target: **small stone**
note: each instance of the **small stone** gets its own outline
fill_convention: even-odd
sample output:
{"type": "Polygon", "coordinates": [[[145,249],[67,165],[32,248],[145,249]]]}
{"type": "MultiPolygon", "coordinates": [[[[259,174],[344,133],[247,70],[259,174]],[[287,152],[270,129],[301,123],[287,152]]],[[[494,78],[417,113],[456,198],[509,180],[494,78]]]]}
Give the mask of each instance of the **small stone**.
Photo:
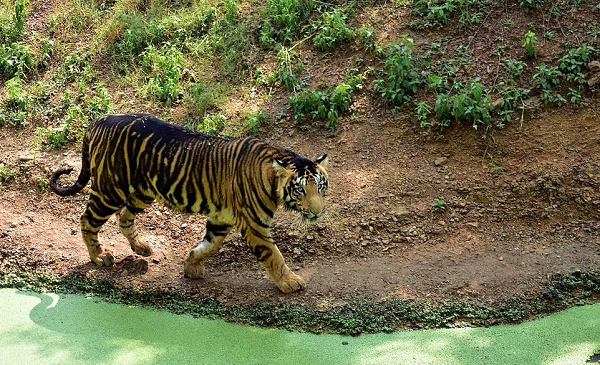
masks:
{"type": "Polygon", "coordinates": [[[588,68],[593,72],[600,72],[600,61],[594,60],[595,61],[591,61],[588,65],[588,68]]]}
{"type": "Polygon", "coordinates": [[[448,158],[446,157],[439,157],[434,160],[435,167],[436,166],[442,166],[446,164],[448,160],[448,158]]]}
{"type": "Polygon", "coordinates": [[[504,259],[501,255],[499,258],[499,261],[503,261],[504,259]]]}
{"type": "Polygon", "coordinates": [[[71,235],[76,235],[77,233],[77,229],[73,228],[71,228],[71,235]]]}
{"type": "Polygon", "coordinates": [[[16,222],[12,222],[10,225],[11,228],[16,228],[18,224],[16,222]]]}
{"type": "Polygon", "coordinates": [[[188,223],[183,223],[181,226],[182,229],[185,229],[188,225],[188,223]]]}

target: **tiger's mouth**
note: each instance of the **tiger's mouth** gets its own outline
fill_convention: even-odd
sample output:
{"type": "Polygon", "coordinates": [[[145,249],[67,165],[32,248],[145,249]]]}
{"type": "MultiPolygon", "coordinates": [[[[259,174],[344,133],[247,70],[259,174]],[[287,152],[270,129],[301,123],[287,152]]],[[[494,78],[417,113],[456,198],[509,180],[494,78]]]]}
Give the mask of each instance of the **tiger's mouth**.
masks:
{"type": "Polygon", "coordinates": [[[301,212],[301,215],[304,223],[308,225],[312,225],[318,223],[319,220],[323,215],[324,214],[316,215],[312,213],[301,212]]]}

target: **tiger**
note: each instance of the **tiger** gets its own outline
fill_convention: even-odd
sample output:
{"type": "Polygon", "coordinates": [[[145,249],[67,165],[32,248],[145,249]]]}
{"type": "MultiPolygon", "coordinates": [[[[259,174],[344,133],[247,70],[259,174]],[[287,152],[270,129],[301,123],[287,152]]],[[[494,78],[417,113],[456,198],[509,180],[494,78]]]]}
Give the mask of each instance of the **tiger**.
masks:
{"type": "Polygon", "coordinates": [[[316,223],[325,213],[325,198],[329,188],[327,168],[330,161],[326,153],[313,161],[286,149],[276,147],[253,137],[228,139],[189,130],[164,121],[148,114],[115,114],[102,117],[90,123],[83,137],[81,170],[75,183],[70,186],[61,186],[58,178],[72,172],[74,168],[61,168],[52,173],[49,184],[52,191],[61,196],[69,196],[81,192],[91,179],[90,193],[86,207],[80,218],[81,233],[92,262],[99,266],[112,266],[116,260],[114,254],[100,243],[98,233],[105,222],[116,213],[120,230],[136,254],[146,257],[152,255],[152,246],[139,238],[135,217],[156,200],[177,211],[204,214],[207,218],[205,233],[201,242],[189,252],[183,263],[184,277],[198,279],[205,275],[204,260],[219,251],[228,233],[234,228],[240,233],[256,258],[283,294],[305,289],[307,282],[288,267],[271,234],[271,228],[278,206],[298,212],[306,223],[316,223]]]}

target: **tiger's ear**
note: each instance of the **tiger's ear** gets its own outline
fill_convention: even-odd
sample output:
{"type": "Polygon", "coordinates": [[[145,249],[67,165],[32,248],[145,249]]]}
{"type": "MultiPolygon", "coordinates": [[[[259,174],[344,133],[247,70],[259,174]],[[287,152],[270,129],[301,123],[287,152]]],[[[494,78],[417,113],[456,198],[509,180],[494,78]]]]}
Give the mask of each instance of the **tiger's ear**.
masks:
{"type": "Polygon", "coordinates": [[[273,167],[276,172],[277,176],[289,176],[293,174],[293,172],[285,167],[284,166],[283,162],[277,159],[273,159],[273,167]]]}
{"type": "Polygon", "coordinates": [[[316,159],[315,162],[315,163],[319,165],[326,171],[329,164],[329,159],[326,153],[316,159]]]}

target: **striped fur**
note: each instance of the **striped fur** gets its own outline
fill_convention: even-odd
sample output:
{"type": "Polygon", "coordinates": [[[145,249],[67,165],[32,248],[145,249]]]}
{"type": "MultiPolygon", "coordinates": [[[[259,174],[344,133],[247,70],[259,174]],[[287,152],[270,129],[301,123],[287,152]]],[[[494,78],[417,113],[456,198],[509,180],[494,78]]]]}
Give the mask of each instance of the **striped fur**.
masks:
{"type": "Polygon", "coordinates": [[[69,187],[62,187],[57,183],[61,175],[70,173],[72,169],[61,169],[52,174],[49,187],[56,193],[64,196],[76,194],[91,180],[91,194],[86,208],[81,217],[81,231],[92,261],[101,267],[114,264],[114,255],[99,243],[98,232],[111,215],[117,212],[120,229],[136,253],[145,256],[151,255],[152,247],[139,239],[134,218],[156,199],[176,210],[189,213],[200,213],[208,216],[205,238],[192,250],[184,262],[184,275],[190,278],[201,278],[205,272],[203,261],[219,250],[226,236],[233,227],[240,231],[251,249],[282,292],[289,293],[305,288],[305,281],[289,269],[271,237],[270,230],[275,210],[280,205],[299,212],[306,221],[315,222],[324,213],[324,199],[328,186],[326,154],[313,162],[290,151],[274,147],[254,138],[228,140],[188,131],[145,114],[113,115],[100,118],[88,127],[82,146],[82,169],[76,183],[69,187]]]}

